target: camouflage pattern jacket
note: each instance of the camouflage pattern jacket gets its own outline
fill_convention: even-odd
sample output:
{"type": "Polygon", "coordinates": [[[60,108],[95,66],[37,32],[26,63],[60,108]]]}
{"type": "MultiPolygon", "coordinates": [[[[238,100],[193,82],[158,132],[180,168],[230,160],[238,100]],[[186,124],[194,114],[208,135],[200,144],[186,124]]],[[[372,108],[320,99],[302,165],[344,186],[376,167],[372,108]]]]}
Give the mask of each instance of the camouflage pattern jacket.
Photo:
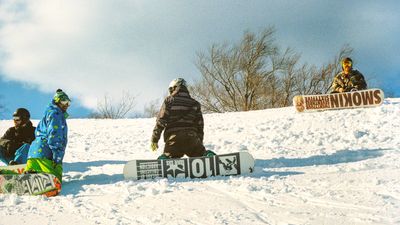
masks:
{"type": "Polygon", "coordinates": [[[164,140],[167,140],[170,135],[183,130],[192,131],[196,132],[201,141],[203,141],[204,131],[204,123],[200,103],[193,99],[190,95],[186,87],[181,86],[165,99],[161,108],[159,112],[152,136],[151,141],[157,143],[160,138],[162,132],[164,129],[164,140]]]}
{"type": "Polygon", "coordinates": [[[331,93],[339,92],[339,88],[343,88],[344,92],[348,92],[352,90],[353,89],[359,90],[363,90],[367,88],[367,85],[365,81],[364,77],[359,71],[355,70],[351,70],[349,75],[347,76],[342,72],[338,74],[334,77],[331,89],[331,93]]]}

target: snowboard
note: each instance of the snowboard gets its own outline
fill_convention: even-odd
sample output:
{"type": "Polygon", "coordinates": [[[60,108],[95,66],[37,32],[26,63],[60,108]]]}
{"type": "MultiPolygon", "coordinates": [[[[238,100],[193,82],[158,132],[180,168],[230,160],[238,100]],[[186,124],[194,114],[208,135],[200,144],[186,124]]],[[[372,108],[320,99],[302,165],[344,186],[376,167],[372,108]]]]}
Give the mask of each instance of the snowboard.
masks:
{"type": "Polygon", "coordinates": [[[151,179],[159,177],[166,178],[204,178],[212,176],[225,176],[247,174],[253,172],[254,166],[254,158],[247,152],[237,152],[235,153],[223,154],[210,157],[195,157],[171,159],[159,160],[133,160],[126,163],[124,167],[123,172],[125,179],[132,179],[136,180],[147,179],[151,179]]]}
{"type": "Polygon", "coordinates": [[[39,195],[54,196],[58,194],[61,190],[61,184],[58,179],[54,175],[50,174],[38,173],[33,173],[29,174],[0,174],[0,193],[3,194],[31,195],[39,195]]]}
{"type": "Polygon", "coordinates": [[[26,164],[20,164],[18,165],[1,166],[0,167],[0,174],[7,173],[11,173],[9,172],[14,173],[21,174],[23,173],[26,166],[26,164]]]}
{"type": "Polygon", "coordinates": [[[382,104],[384,99],[384,94],[382,90],[378,89],[369,89],[365,90],[341,93],[326,94],[316,95],[298,95],[293,98],[293,104],[298,112],[309,112],[336,109],[360,108],[365,107],[374,107],[378,106],[382,104]]]}

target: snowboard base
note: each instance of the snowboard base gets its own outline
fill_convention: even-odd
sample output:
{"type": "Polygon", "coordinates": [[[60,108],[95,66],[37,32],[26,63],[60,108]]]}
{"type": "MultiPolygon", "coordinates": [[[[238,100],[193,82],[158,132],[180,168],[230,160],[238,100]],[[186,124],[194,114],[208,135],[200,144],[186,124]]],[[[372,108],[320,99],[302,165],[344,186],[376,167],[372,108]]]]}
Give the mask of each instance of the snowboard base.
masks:
{"type": "Polygon", "coordinates": [[[384,99],[384,94],[382,90],[378,89],[369,89],[365,90],[351,92],[339,93],[326,94],[314,95],[298,95],[293,98],[293,104],[297,112],[308,112],[329,110],[336,109],[362,108],[365,107],[374,107],[378,106],[382,104],[384,99]]]}
{"type": "Polygon", "coordinates": [[[17,165],[1,166],[0,167],[0,174],[8,174],[12,173],[19,174],[23,174],[24,170],[26,166],[26,164],[19,164],[17,165]]]}
{"type": "Polygon", "coordinates": [[[0,193],[5,194],[30,195],[39,195],[54,196],[58,194],[61,190],[61,184],[59,180],[55,176],[51,174],[37,173],[30,174],[0,174],[0,193]]]}
{"type": "Polygon", "coordinates": [[[138,180],[143,179],[153,179],[158,177],[171,178],[204,178],[214,176],[225,176],[247,174],[253,172],[254,166],[254,158],[247,152],[237,152],[235,153],[217,155],[210,157],[196,157],[160,160],[133,160],[128,162],[124,167],[123,173],[125,178],[138,180]]]}

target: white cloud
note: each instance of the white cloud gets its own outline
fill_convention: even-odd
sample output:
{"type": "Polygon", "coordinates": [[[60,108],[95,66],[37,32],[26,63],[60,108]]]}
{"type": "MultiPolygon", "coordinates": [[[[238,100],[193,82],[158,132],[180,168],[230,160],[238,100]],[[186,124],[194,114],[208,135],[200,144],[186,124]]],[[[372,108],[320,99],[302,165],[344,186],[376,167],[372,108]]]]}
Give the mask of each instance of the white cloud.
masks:
{"type": "Polygon", "coordinates": [[[163,67],[154,51],[159,46],[154,46],[151,39],[160,38],[155,29],[150,27],[147,31],[146,17],[142,17],[143,12],[141,4],[134,2],[123,5],[116,5],[112,2],[84,1],[35,1],[33,2],[18,2],[25,7],[13,6],[11,2],[6,2],[7,5],[1,7],[1,11],[6,11],[13,7],[18,9],[5,15],[2,19],[2,27],[0,31],[1,49],[5,55],[1,63],[2,72],[9,79],[30,83],[38,87],[45,92],[53,92],[56,88],[61,87],[76,96],[85,105],[89,107],[95,107],[97,102],[95,99],[107,93],[114,97],[120,95],[124,89],[140,97],[145,96],[145,102],[160,97],[160,91],[151,90],[169,81],[174,74],[164,77],[168,68],[163,67]],[[143,31],[151,33],[143,35],[143,31]]]}
{"type": "MultiPolygon", "coordinates": [[[[277,29],[277,41],[282,47],[291,46],[301,52],[305,60],[311,63],[322,64],[333,57],[344,43],[349,43],[361,54],[358,61],[369,63],[367,53],[372,50],[377,54],[384,54],[388,57],[398,58],[396,50],[399,46],[396,40],[399,24],[399,14],[394,7],[376,7],[372,4],[352,4],[345,2],[323,3],[319,1],[296,2],[290,1],[195,1],[117,1],[89,0],[85,1],[71,0],[42,0],[28,1],[2,0],[0,7],[0,72],[8,79],[24,82],[37,87],[44,92],[53,92],[57,88],[61,87],[88,107],[95,107],[98,99],[107,93],[112,97],[118,97],[124,89],[134,95],[138,95],[138,106],[164,95],[169,81],[179,75],[190,79],[199,75],[194,65],[196,51],[204,51],[213,43],[239,40],[245,30],[258,31],[274,24],[277,29]],[[366,20],[371,25],[357,24],[366,20]],[[350,14],[345,11],[345,7],[352,8],[350,14]],[[370,39],[372,33],[376,39],[370,39]],[[380,45],[383,40],[388,42],[380,45]]],[[[394,5],[399,5],[395,0],[394,5]]]]}

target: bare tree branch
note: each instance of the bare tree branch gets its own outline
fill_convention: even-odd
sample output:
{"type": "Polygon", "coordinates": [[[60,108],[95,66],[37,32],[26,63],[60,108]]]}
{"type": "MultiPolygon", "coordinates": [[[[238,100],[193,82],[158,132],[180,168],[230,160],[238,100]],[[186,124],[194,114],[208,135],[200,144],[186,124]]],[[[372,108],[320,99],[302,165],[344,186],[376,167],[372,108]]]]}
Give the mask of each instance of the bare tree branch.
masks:
{"type": "Polygon", "coordinates": [[[157,99],[152,101],[151,101],[147,104],[146,104],[144,108],[144,112],[143,116],[148,118],[155,117],[156,117],[158,113],[161,106],[159,99],[157,99]]]}
{"type": "Polygon", "coordinates": [[[196,97],[202,105],[204,112],[216,112],[243,111],[288,106],[292,103],[291,99],[297,94],[309,94],[324,93],[328,91],[333,78],[340,70],[340,60],[345,56],[349,56],[352,50],[348,45],[344,46],[334,60],[319,68],[315,65],[300,64],[300,54],[295,53],[290,47],[281,52],[275,41],[274,36],[275,28],[267,28],[258,35],[250,32],[245,32],[241,41],[235,45],[221,45],[213,44],[207,54],[198,52],[196,64],[203,78],[191,87],[192,95],[196,97]]]}
{"type": "Polygon", "coordinates": [[[135,104],[135,98],[137,98],[129,93],[130,92],[123,91],[122,97],[121,98],[118,102],[114,102],[107,94],[105,94],[103,99],[99,101],[98,100],[97,112],[92,115],[93,116],[97,118],[116,119],[125,118],[126,115],[134,108],[135,104]]]}

